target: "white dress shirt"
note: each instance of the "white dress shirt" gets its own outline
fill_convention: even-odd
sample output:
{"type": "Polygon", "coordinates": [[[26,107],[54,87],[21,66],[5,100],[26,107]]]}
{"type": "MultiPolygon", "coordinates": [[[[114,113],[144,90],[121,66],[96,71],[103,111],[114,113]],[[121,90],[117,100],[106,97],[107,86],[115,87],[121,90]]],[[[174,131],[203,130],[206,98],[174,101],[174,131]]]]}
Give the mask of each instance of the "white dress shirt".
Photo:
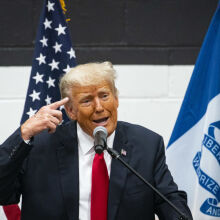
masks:
{"type": "MultiPolygon", "coordinates": [[[[85,133],[79,125],[77,122],[78,149],[79,155],[79,220],[90,220],[90,216],[91,196],[91,187],[92,169],[92,165],[95,154],[94,147],[93,148],[94,142],[94,141],[92,137],[85,133]]],[[[104,157],[106,164],[108,172],[109,177],[110,175],[111,157],[106,150],[105,152],[104,150],[104,157]]],[[[112,148],[115,135],[115,130],[107,139],[107,145],[112,148]]]]}

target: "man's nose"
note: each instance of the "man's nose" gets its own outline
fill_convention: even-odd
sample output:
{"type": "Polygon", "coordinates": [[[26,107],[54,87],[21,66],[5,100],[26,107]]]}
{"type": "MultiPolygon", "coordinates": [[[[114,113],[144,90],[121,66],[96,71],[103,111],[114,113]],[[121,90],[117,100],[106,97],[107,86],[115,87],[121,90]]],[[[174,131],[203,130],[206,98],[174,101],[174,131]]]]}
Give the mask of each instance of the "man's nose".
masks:
{"type": "Polygon", "coordinates": [[[102,105],[101,101],[98,97],[96,98],[95,99],[95,111],[98,112],[102,112],[104,109],[102,105]]]}

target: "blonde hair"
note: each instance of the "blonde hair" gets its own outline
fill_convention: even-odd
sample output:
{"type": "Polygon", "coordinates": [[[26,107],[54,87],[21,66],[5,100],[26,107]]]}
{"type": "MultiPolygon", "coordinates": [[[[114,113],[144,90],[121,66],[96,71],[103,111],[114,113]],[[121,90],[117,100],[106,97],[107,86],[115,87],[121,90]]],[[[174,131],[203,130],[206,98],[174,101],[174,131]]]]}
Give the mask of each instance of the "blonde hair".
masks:
{"type": "Polygon", "coordinates": [[[97,63],[90,63],[79,65],[73,68],[68,72],[61,77],[59,85],[60,90],[61,94],[61,98],[69,97],[71,99],[72,94],[71,92],[75,85],[76,86],[85,86],[96,85],[105,81],[107,81],[110,85],[113,93],[117,98],[118,94],[116,86],[115,88],[116,71],[115,71],[111,62],[105,61],[107,62],[97,63]]]}

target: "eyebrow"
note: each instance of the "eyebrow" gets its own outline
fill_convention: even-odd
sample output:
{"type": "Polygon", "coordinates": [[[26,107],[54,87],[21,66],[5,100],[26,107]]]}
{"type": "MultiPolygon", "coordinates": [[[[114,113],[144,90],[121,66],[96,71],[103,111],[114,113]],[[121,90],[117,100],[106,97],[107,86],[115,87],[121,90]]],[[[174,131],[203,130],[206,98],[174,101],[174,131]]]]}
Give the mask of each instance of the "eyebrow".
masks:
{"type": "MultiPolygon", "coordinates": [[[[80,100],[93,97],[92,93],[88,92],[83,92],[85,93],[80,93],[79,96],[79,100],[80,100]]],[[[97,93],[99,94],[102,93],[100,94],[105,93],[109,93],[111,90],[108,88],[101,88],[97,90],[97,93]]]]}
{"type": "Polygon", "coordinates": [[[98,88],[98,93],[108,92],[112,91],[108,88],[100,88],[99,90],[98,88]]]}
{"type": "Polygon", "coordinates": [[[84,99],[94,97],[89,93],[85,94],[80,94],[79,96],[79,100],[83,100],[84,99]]]}

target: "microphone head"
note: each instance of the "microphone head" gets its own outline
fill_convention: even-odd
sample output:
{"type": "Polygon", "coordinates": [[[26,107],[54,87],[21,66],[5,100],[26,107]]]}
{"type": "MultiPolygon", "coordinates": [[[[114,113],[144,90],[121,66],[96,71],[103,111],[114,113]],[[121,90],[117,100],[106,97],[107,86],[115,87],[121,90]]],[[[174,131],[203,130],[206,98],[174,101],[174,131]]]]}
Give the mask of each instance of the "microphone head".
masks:
{"type": "Polygon", "coordinates": [[[95,128],[93,132],[93,136],[95,136],[97,132],[103,132],[106,136],[107,138],[108,134],[107,129],[106,128],[102,126],[99,126],[95,128]]]}
{"type": "Polygon", "coordinates": [[[95,128],[93,132],[94,140],[94,148],[96,153],[101,154],[106,147],[107,143],[106,144],[108,133],[106,128],[102,126],[99,126],[95,128]]]}

